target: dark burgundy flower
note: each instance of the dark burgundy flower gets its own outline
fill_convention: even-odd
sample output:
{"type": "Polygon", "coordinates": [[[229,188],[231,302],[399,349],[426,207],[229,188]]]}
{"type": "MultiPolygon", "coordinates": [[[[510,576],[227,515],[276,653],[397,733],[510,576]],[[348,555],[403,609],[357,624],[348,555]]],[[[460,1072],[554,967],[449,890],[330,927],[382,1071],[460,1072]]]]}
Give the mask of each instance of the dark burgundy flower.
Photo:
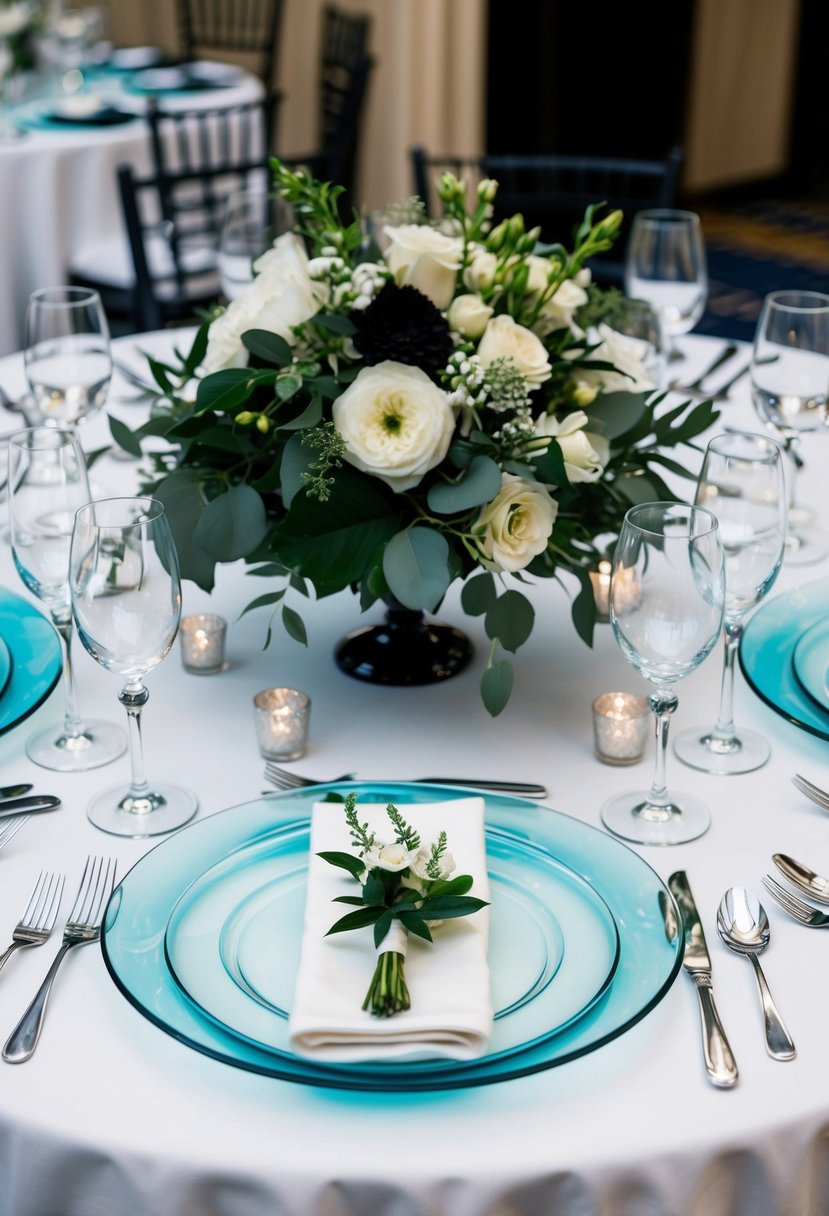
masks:
{"type": "Polygon", "coordinates": [[[448,323],[441,313],[425,295],[412,286],[400,286],[388,281],[366,309],[352,311],[351,318],[357,331],[352,340],[367,366],[390,360],[417,367],[432,376],[445,367],[453,349],[448,323]]]}

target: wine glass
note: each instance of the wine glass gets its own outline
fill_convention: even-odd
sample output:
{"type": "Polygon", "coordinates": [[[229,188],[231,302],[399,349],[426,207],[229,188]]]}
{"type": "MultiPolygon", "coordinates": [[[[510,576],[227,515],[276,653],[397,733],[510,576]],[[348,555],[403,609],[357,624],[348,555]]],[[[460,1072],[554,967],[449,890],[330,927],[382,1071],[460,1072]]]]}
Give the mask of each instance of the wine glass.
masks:
{"type": "Polygon", "coordinates": [[[56,428],[37,427],[13,433],[8,440],[8,487],[10,535],[14,564],[24,584],[47,608],[64,646],[65,715],[62,728],[50,726],[37,732],[26,742],[27,755],[37,764],[55,771],[83,771],[108,763],[126,751],[126,738],[120,728],[106,721],[81,720],[71,661],[72,622],[68,581],[70,544],[75,510],[90,500],[85,459],[73,434],[56,428]]]}
{"type": "Polygon", "coordinates": [[[293,212],[285,200],[261,186],[239,190],[229,196],[220,233],[217,261],[222,292],[228,301],[238,298],[255,278],[254,265],[257,259],[271,247],[278,236],[293,229],[293,212]]]}
{"type": "Polygon", "coordinates": [[[666,209],[640,211],[634,215],[626,253],[625,274],[625,291],[628,296],[648,301],[660,313],[669,361],[684,358],[675,341],[676,336],[691,331],[703,315],[708,293],[707,265],[699,217],[694,212],[666,209]]]}
{"type": "Polygon", "coordinates": [[[177,633],[181,614],[181,589],[177,554],[165,510],[160,502],[148,497],[102,499],[82,507],[76,512],[71,548],[69,578],[74,619],[84,647],[101,666],[124,677],[124,685],[118,699],[127,711],[132,771],[130,785],[106,790],[91,801],[87,813],[92,823],[108,833],[139,838],[157,835],[177,828],[194,816],[198,801],[189,790],[166,783],[148,784],[144,771],[141,737],[141,710],[149,696],[142,677],[167,656],[177,633]]]}
{"type": "Polygon", "coordinates": [[[659,502],[636,505],[626,513],[614,555],[610,591],[611,625],[625,657],[655,687],[648,700],[656,719],[656,766],[650,790],[615,795],[603,805],[600,817],[613,834],[644,844],[672,845],[697,838],[706,831],[711,818],[705,805],[686,794],[669,794],[664,775],[670,719],[678,703],[673,684],[690,673],[712,652],[722,627],[724,604],[724,561],[717,520],[708,509],[677,503],[659,502]]]}
{"type": "Polygon", "coordinates": [[[692,767],[719,774],[734,774],[751,771],[767,763],[771,749],[765,738],[756,732],[743,730],[737,735],[733,718],[733,696],[735,663],[746,616],[773,586],[781,566],[786,533],[786,499],[781,448],[775,440],[765,436],[733,431],[710,440],[698,480],[695,501],[718,517],[726,574],[724,625],[725,653],[719,712],[713,728],[691,728],[676,736],[673,749],[680,760],[692,767]]]}
{"type": "Polygon", "coordinates": [[[72,429],[99,410],[105,402],[112,372],[109,328],[98,292],[83,287],[61,286],[36,290],[30,295],[27,309],[24,360],[26,374],[32,394],[46,424],[72,429]]]}
{"type": "Polygon", "coordinates": [[[789,496],[789,537],[786,548],[786,562],[804,566],[821,560],[827,553],[825,538],[817,531],[806,527],[814,518],[814,513],[796,505],[797,470],[802,463],[797,448],[803,433],[819,431],[829,426],[827,395],[829,388],[829,295],[817,291],[775,291],[766,296],[757,325],[751,363],[751,390],[754,407],[759,417],[776,431],[792,461],[789,496]]]}

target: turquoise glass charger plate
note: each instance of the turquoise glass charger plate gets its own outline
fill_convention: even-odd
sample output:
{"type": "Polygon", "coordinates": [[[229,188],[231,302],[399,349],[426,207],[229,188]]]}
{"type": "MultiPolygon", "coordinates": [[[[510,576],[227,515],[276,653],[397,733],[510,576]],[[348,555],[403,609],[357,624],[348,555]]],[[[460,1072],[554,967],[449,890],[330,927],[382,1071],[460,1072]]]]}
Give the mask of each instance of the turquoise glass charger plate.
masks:
{"type": "Polygon", "coordinates": [[[10,730],[32,713],[44,702],[56,685],[62,673],[62,654],[60,641],[52,624],[32,605],[17,595],[0,587],[0,636],[9,652],[11,668],[7,684],[0,700],[0,735],[10,730]]]}
{"type": "Polygon", "coordinates": [[[820,707],[829,713],[829,615],[804,633],[796,644],[793,656],[793,665],[796,676],[804,690],[817,702],[820,707]]]}
{"type": "MultiPolygon", "coordinates": [[[[538,995],[526,1002],[526,1042],[469,1062],[414,1062],[403,1065],[322,1065],[283,1051],[269,1049],[232,1032],[200,1009],[175,980],[165,950],[165,939],[183,895],[209,871],[227,859],[230,867],[258,862],[274,845],[301,876],[307,850],[311,807],[328,793],[354,790],[359,799],[407,804],[465,797],[476,791],[437,786],[359,782],[323,786],[260,799],[201,820],[163,841],[134,866],[113,894],[105,920],[101,949],[110,974],[127,999],[148,1019],[190,1047],[237,1067],[308,1085],[363,1091],[431,1091],[489,1084],[550,1068],[592,1051],[617,1037],[648,1013],[666,995],[681,964],[680,941],[667,939],[662,908],[671,897],[660,878],[642,858],[619,841],[568,816],[518,798],[486,795],[487,848],[502,841],[507,857],[515,859],[525,850],[566,871],[595,892],[618,930],[618,959],[610,980],[591,1005],[569,1025],[557,1030],[543,1017],[544,1003],[538,995]],[[543,1015],[534,1025],[535,1009],[543,1015]]],[[[293,912],[286,916],[288,931],[299,933],[293,912]]],[[[301,880],[291,897],[301,906],[301,880]]],[[[498,883],[502,871],[496,858],[492,864],[498,883]]],[[[251,896],[258,890],[254,873],[251,896]]]]}
{"type": "Polygon", "coordinates": [[[774,597],[760,606],[746,626],[741,640],[739,654],[741,668],[750,687],[769,706],[793,724],[824,739],[829,739],[829,710],[823,708],[809,694],[798,679],[794,665],[795,650],[807,631],[829,616],[829,579],[821,579],[774,597]]]}
{"type": "Polygon", "coordinates": [[[10,682],[13,669],[13,662],[10,650],[0,636],[0,699],[3,696],[10,682]]]}

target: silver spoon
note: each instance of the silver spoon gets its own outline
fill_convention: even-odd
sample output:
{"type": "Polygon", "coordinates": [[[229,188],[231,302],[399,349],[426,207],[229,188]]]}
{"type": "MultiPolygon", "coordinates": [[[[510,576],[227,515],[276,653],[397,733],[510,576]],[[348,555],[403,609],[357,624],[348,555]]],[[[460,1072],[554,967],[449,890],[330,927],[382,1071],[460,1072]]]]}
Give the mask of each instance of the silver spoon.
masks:
{"type": "Polygon", "coordinates": [[[796,1048],[772,998],[757,956],[766,948],[769,942],[770,932],[767,914],[757,898],[744,887],[732,887],[725,893],[718,908],[717,925],[720,937],[729,948],[748,957],[754,969],[761,995],[767,1050],[772,1059],[790,1060],[796,1057],[796,1048]]]}
{"type": "Polygon", "coordinates": [[[775,853],[773,857],[773,861],[786,878],[815,901],[822,904],[829,904],[829,880],[816,873],[802,863],[786,855],[775,853]]]}

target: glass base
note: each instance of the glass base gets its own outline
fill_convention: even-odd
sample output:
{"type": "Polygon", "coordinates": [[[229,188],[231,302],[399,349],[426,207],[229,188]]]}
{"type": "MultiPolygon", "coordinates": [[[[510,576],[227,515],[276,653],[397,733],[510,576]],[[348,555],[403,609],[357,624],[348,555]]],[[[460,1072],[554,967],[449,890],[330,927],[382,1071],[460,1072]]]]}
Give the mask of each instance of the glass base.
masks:
{"type": "Polygon", "coordinates": [[[711,731],[700,726],[680,732],[674,740],[674,751],[679,760],[689,766],[709,773],[725,775],[739,774],[752,771],[761,767],[767,762],[771,754],[771,746],[763,736],[755,732],[741,730],[738,738],[730,745],[724,745],[712,737],[711,731]]]}
{"type": "Polygon", "coordinates": [[[825,533],[817,529],[803,528],[796,531],[790,531],[785,543],[783,565],[788,566],[806,566],[820,563],[829,553],[829,539],[825,533]]]}
{"type": "Polygon", "coordinates": [[[87,809],[87,817],[99,829],[114,835],[136,838],[145,838],[170,832],[190,821],[197,811],[198,802],[194,794],[185,788],[164,783],[154,783],[152,790],[141,800],[131,798],[129,787],[120,786],[107,789],[92,800],[87,809]]]}
{"type": "Polygon", "coordinates": [[[604,825],[611,833],[625,840],[641,844],[662,846],[675,845],[696,839],[706,832],[710,824],[710,814],[706,806],[694,797],[684,794],[672,795],[668,805],[657,809],[648,803],[649,791],[642,790],[614,796],[601,807],[601,818],[604,825]]]}
{"type": "Polygon", "coordinates": [[[49,770],[63,772],[80,772],[106,765],[125,753],[127,746],[127,736],[121,728],[109,722],[101,720],[85,720],[80,736],[68,736],[62,728],[53,724],[33,734],[26,742],[26,753],[33,762],[49,770]]]}

